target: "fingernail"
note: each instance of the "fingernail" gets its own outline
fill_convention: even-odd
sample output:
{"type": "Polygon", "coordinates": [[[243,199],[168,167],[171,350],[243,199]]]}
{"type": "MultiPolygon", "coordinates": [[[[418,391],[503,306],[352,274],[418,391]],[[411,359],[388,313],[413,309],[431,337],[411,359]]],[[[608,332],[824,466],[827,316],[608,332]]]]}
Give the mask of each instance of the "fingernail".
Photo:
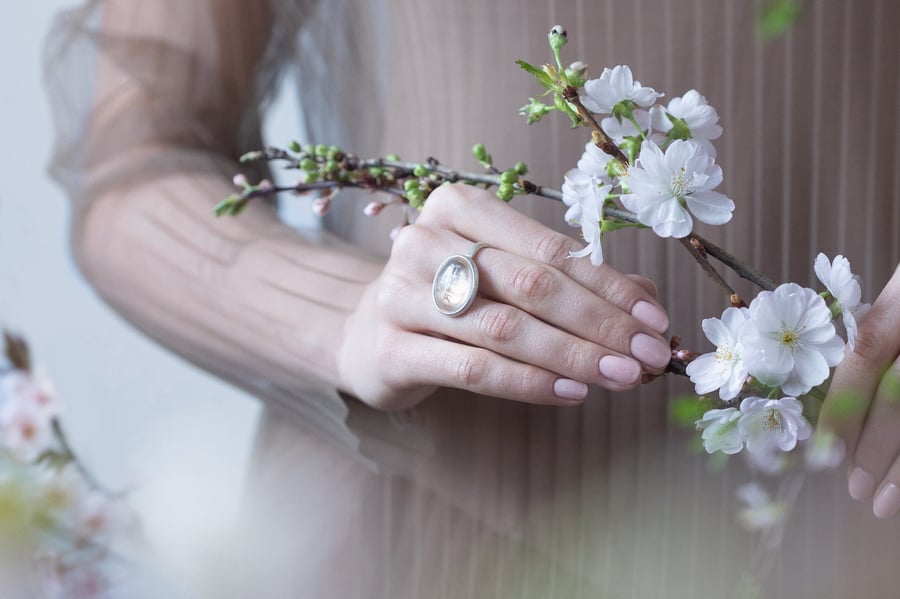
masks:
{"type": "Polygon", "coordinates": [[[873,512],[876,517],[881,518],[890,518],[897,514],[900,509],[900,489],[892,483],[890,483],[883,487],[875,499],[873,506],[873,512]]]}
{"type": "Polygon", "coordinates": [[[641,333],[634,336],[631,341],[630,347],[632,355],[639,360],[649,366],[657,368],[663,368],[668,364],[671,358],[671,350],[669,346],[658,340],[646,334],[641,333]]]}
{"type": "Polygon", "coordinates": [[[875,488],[875,482],[872,476],[860,467],[854,467],[849,477],[848,486],[849,493],[851,497],[857,500],[864,500],[869,498],[873,495],[875,488]]]}
{"type": "Polygon", "coordinates": [[[665,312],[658,307],[646,301],[639,301],[633,307],[631,313],[633,317],[654,329],[656,331],[661,333],[667,331],[669,324],[669,320],[665,312]]]}
{"type": "Polygon", "coordinates": [[[575,400],[579,402],[585,398],[588,392],[588,386],[584,383],[574,380],[562,378],[556,380],[553,386],[554,394],[561,399],[571,400],[575,400]]]}
{"type": "Polygon", "coordinates": [[[627,358],[611,355],[607,355],[602,358],[599,363],[599,369],[601,374],[605,377],[613,381],[624,384],[630,384],[636,382],[641,373],[641,367],[636,361],[627,358]]]}

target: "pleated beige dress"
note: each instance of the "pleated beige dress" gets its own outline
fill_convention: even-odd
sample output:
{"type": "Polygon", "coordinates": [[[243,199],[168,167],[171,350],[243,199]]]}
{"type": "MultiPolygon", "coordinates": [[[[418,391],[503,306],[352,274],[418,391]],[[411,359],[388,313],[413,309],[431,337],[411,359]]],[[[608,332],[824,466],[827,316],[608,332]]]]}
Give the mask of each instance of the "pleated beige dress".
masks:
{"type": "MultiPolygon", "coordinates": [[[[267,401],[248,482],[243,570],[256,586],[235,596],[319,598],[507,598],[882,597],[900,594],[900,521],[876,521],[869,506],[849,499],[844,470],[808,475],[787,521],[780,547],[770,550],[737,523],[735,488],[753,478],[776,490],[781,482],[752,473],[739,458],[718,469],[668,418],[669,398],[691,390],[687,380],[665,377],[626,395],[594,391],[578,409],[537,406],[444,390],[407,412],[381,413],[320,383],[314,361],[272,364],[269,345],[317,342],[221,331],[207,312],[174,301],[166,314],[133,298],[137,282],[103,285],[104,270],[82,259],[104,297],[137,325],[197,363],[255,392],[267,401]],[[282,385],[288,371],[303,372],[305,384],[282,385]]],[[[331,0],[303,7],[275,6],[279,31],[264,54],[260,90],[273,87],[278,64],[295,72],[309,142],[336,143],[364,157],[394,152],[412,161],[434,156],[447,164],[474,168],[470,146],[484,142],[500,167],[524,160],[534,182],[558,187],[588,138],[555,114],[529,128],[516,110],[540,89],[513,61],[546,62],[546,30],[560,22],[570,31],[565,56],[586,61],[596,77],[605,65],[629,64],[640,81],[672,96],[697,87],[718,110],[725,133],[716,145],[725,176],[722,190],[738,204],[731,224],[696,229],[778,280],[812,285],[815,253],[845,254],[864,280],[864,296],[871,302],[900,260],[900,126],[898,120],[900,4],[887,0],[807,0],[795,26],[784,36],[765,40],[755,29],[762,2],[739,0],[564,0],[486,1],[331,0]]],[[[239,86],[198,90],[192,110],[169,111],[171,131],[146,133],[172,150],[137,167],[100,168],[113,160],[109,147],[131,147],[110,128],[101,141],[63,126],[56,170],[76,198],[75,219],[84,219],[92,199],[132,184],[141,169],[229,178],[235,153],[253,141],[253,108],[227,110],[222,98],[239,86]],[[188,133],[210,108],[218,119],[246,122],[240,144],[188,133]]],[[[655,281],[676,333],[689,348],[708,350],[698,322],[726,308],[725,298],[677,244],[643,232],[621,231],[604,237],[606,261],[622,272],[637,272],[655,281]]],[[[138,253],[199,256],[197,264],[216,263],[215,250],[230,240],[201,222],[209,202],[196,209],[171,181],[158,189],[169,223],[154,222],[151,209],[120,217],[121,227],[156,227],[169,242],[145,246],[131,237],[138,253]],[[170,220],[183,213],[195,224],[173,225],[170,220]]],[[[400,216],[389,209],[373,220],[361,214],[366,197],[346,191],[335,201],[325,226],[379,262],[390,250],[389,232],[400,216]]],[[[150,256],[151,271],[185,297],[219,280],[199,266],[195,270],[150,256]]],[[[258,10],[249,2],[241,9],[215,9],[210,30],[214,64],[226,64],[227,34],[258,10]]],[[[141,62],[149,78],[172,82],[182,103],[159,104],[177,110],[189,97],[177,83],[197,81],[175,55],[141,62]]],[[[515,198],[515,207],[564,231],[564,207],[540,198],[515,198]]],[[[97,41],[99,2],[59,22],[97,41]]],[[[126,40],[115,39],[90,46],[100,53],[126,40]]],[[[76,240],[97,232],[97,226],[76,228],[76,240]]],[[[184,9],[183,19],[200,18],[203,11],[184,9]]]]}

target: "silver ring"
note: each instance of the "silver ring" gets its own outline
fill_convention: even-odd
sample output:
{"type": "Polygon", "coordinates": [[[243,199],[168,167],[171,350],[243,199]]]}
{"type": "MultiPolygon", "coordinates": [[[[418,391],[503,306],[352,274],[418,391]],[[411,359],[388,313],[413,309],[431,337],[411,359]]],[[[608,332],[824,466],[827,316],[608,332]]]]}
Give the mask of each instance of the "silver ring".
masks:
{"type": "Polygon", "coordinates": [[[433,298],[436,308],[443,314],[450,316],[458,316],[465,312],[470,306],[476,297],[479,284],[479,272],[474,260],[476,253],[489,245],[483,242],[474,244],[465,255],[453,255],[444,260],[437,270],[433,282],[433,298]]]}

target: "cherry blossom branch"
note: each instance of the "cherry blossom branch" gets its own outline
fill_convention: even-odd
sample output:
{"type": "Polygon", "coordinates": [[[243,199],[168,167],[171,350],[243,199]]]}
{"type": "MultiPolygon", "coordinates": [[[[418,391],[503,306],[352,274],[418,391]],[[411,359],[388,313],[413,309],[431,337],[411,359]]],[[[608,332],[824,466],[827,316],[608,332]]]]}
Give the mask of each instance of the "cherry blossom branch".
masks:
{"type": "MultiPolygon", "coordinates": [[[[217,207],[217,213],[239,213],[250,200],[259,197],[269,197],[282,192],[302,193],[327,191],[333,194],[344,188],[356,188],[387,193],[404,200],[409,201],[409,191],[397,185],[403,180],[427,179],[434,188],[448,181],[499,187],[505,184],[504,174],[480,173],[451,169],[430,156],[423,164],[385,158],[362,158],[337,152],[336,170],[324,174],[325,180],[306,182],[300,181],[293,186],[247,185],[242,194],[228,198],[217,207]],[[382,174],[372,174],[372,169],[381,170],[382,174]]],[[[695,233],[680,240],[680,243],[716,285],[720,287],[733,304],[738,304],[735,291],[711,264],[707,256],[711,256],[741,277],[751,282],[761,289],[772,290],[775,286],[771,279],[716,244],[695,233]]],[[[289,169],[301,169],[304,158],[295,156],[280,148],[269,147],[263,150],[249,153],[242,158],[242,162],[255,161],[286,161],[289,169]]],[[[516,193],[533,195],[561,202],[564,196],[560,190],[538,185],[520,176],[515,183],[516,193]]],[[[627,210],[607,205],[603,211],[604,217],[639,224],[635,214],[627,210]]],[[[621,160],[627,161],[621,151],[608,137],[601,139],[602,130],[594,120],[597,129],[593,137],[602,141],[598,146],[605,151],[603,143],[610,143],[621,160]]],[[[587,117],[593,118],[576,97],[574,104],[580,115],[584,111],[587,117]]]]}
{"type": "Polygon", "coordinates": [[[563,96],[565,100],[575,107],[576,111],[583,121],[589,126],[592,131],[592,139],[595,145],[607,154],[613,157],[626,167],[630,164],[627,157],[602,128],[592,113],[585,107],[581,101],[576,88],[571,85],[564,87],[563,96]]]}
{"type": "Polygon", "coordinates": [[[72,463],[85,480],[95,489],[101,490],[111,496],[115,494],[103,488],[97,481],[97,480],[75,453],[70,444],[67,436],[59,420],[54,418],[52,425],[52,429],[55,437],[63,453],[62,457],[72,463]]]}

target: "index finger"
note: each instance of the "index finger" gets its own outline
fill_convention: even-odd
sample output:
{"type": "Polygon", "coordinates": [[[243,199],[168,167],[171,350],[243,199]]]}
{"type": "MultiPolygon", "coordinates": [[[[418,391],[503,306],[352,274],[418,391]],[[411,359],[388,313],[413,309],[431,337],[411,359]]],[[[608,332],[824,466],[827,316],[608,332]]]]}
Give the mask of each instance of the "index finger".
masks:
{"type": "Polygon", "coordinates": [[[544,263],[560,271],[594,293],[662,334],[669,327],[669,321],[665,311],[646,288],[607,265],[593,266],[589,261],[570,258],[570,253],[581,249],[580,244],[571,238],[547,227],[511,207],[501,200],[477,188],[464,185],[443,186],[431,194],[420,218],[428,222],[437,223],[473,241],[484,241],[500,249],[544,263]],[[459,218],[465,212],[478,214],[478,218],[459,218]]]}
{"type": "Polygon", "coordinates": [[[857,445],[868,412],[882,378],[900,352],[900,268],[898,268],[875,302],[872,308],[860,324],[853,350],[846,348],[844,358],[838,366],[819,417],[819,428],[836,434],[845,442],[848,453],[852,453],[857,445]]]}

